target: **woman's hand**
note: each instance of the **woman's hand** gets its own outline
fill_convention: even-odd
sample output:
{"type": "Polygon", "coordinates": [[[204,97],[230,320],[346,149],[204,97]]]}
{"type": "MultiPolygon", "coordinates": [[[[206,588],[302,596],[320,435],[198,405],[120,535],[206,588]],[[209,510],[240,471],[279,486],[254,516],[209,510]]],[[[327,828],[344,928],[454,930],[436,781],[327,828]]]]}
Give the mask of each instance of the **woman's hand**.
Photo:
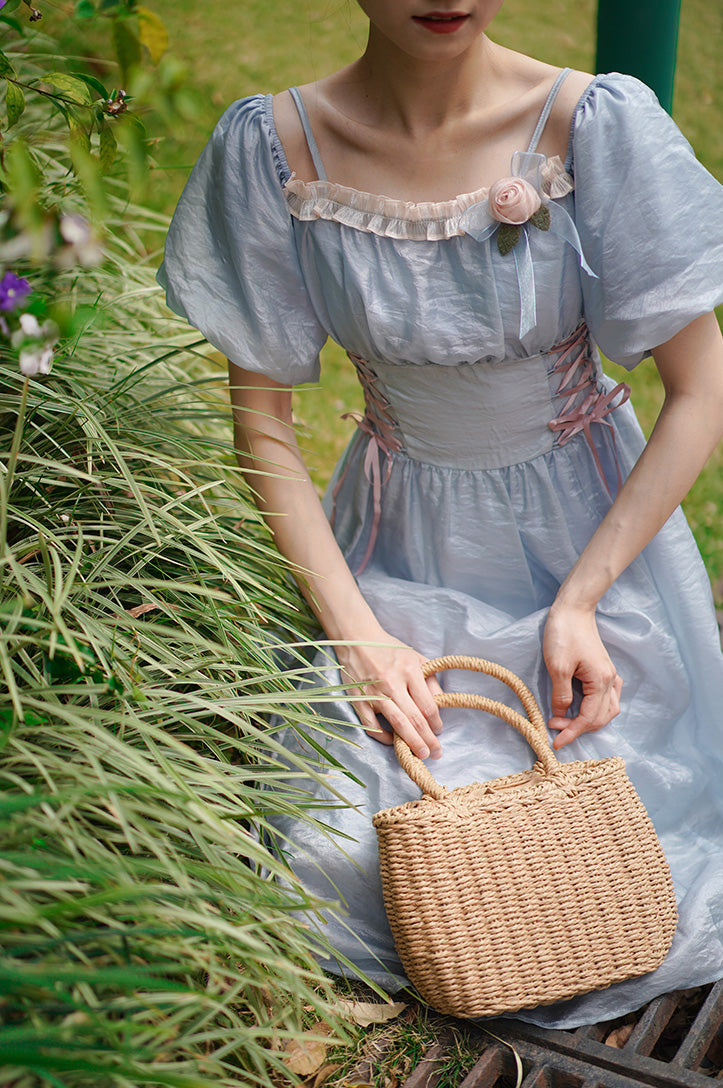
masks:
{"type": "Polygon", "coordinates": [[[558,731],[553,747],[558,749],[586,732],[597,731],[610,722],[619,712],[622,681],[600,638],[593,610],[553,604],[546,624],[543,641],[543,653],[547,669],[552,681],[552,717],[548,723],[550,728],[558,731]],[[578,713],[573,719],[566,716],[573,699],[572,680],[575,676],[582,685],[583,697],[578,713]]]}
{"type": "Polygon", "coordinates": [[[422,759],[440,757],[442,749],[437,737],[443,728],[434,695],[442,690],[435,677],[424,678],[421,667],[427,659],[382,631],[372,644],[337,647],[343,679],[351,681],[350,693],[366,696],[363,700],[354,701],[353,705],[367,734],[386,746],[393,743],[393,736],[379,724],[377,714],[383,715],[393,730],[405,740],[414,754],[422,759]]]}
{"type": "Polygon", "coordinates": [[[723,337],[714,313],[699,317],[665,343],[654,348],[654,357],[665,388],[665,402],[647,445],[607,513],[563,583],[550,610],[543,641],[545,661],[553,683],[552,716],[549,726],[559,732],[554,745],[558,748],[585,732],[599,729],[617,715],[622,683],[598,635],[594,608],[612,584],[661,528],[690,488],[723,432],[723,337]],[[571,703],[573,676],[582,683],[584,698],[575,718],[564,718],[571,703]]]}

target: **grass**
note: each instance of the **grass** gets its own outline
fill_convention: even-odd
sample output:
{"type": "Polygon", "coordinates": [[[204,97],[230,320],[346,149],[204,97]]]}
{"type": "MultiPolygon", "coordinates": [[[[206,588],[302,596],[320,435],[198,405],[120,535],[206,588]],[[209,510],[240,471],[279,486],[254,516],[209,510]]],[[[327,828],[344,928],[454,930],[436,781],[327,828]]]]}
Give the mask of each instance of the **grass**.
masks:
{"type": "Polygon", "coordinates": [[[272,631],[285,641],[305,640],[305,619],[254,509],[242,491],[219,430],[226,429],[216,381],[197,356],[177,350],[177,329],[159,324],[150,270],[136,264],[117,295],[118,276],[94,275],[106,312],[46,381],[23,384],[14,369],[0,363],[0,412],[6,428],[27,394],[21,440],[1,479],[2,519],[0,664],[8,697],[0,714],[0,841],[0,995],[5,1009],[0,1034],[0,1065],[7,1085],[153,1084],[268,1084],[284,1038],[294,1038],[306,1004],[334,1024],[331,989],[315,967],[310,937],[298,911],[315,907],[263,840],[275,812],[295,810],[301,819],[324,820],[307,812],[298,780],[314,769],[285,764],[267,716],[277,708],[302,731],[309,729],[310,711],[293,682],[306,668],[301,651],[290,673],[274,661],[272,631]],[[150,350],[149,320],[157,336],[150,350]]]}
{"type": "MultiPolygon", "coordinates": [[[[74,302],[83,327],[68,326],[50,376],[24,380],[3,340],[0,351],[0,882],[0,1079],[6,1088],[135,1088],[140,1084],[187,1088],[272,1087],[285,1073],[283,1045],[299,1037],[309,1009],[337,1041],[347,1036],[332,987],[316,966],[316,942],[303,916],[318,909],[270,845],[275,813],[323,826],[324,812],[310,811],[304,784],[318,769],[305,759],[286,759],[270,717],[276,712],[314,744],[326,729],[322,706],[332,693],[296,684],[306,674],[314,627],[234,463],[226,386],[181,322],[164,313],[154,279],[154,261],[137,241],[162,238],[167,219],[130,203],[125,186],[110,180],[107,193],[109,242],[106,263],[93,269],[16,266],[57,298],[74,302]],[[284,667],[274,651],[280,642],[289,648],[284,667]]],[[[45,171],[37,205],[84,206],[64,151],[61,122],[33,98],[14,132],[25,137],[45,171]]]]}

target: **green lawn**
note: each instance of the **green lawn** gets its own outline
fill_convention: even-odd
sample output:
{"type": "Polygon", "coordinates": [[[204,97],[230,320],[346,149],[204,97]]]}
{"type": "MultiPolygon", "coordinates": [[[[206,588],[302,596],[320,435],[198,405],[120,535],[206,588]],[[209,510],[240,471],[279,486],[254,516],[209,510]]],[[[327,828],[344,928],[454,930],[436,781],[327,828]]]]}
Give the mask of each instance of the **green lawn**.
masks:
{"type": "MultiPolygon", "coordinates": [[[[241,5],[212,0],[158,0],[150,5],[166,22],[171,42],[164,79],[172,82],[171,65],[185,65],[196,98],[186,126],[172,135],[158,132],[152,201],[158,209],[172,210],[189,170],[219,114],[232,100],[257,91],[275,92],[291,84],[306,82],[355,58],[364,42],[364,19],[353,0],[246,0],[241,5]]],[[[720,139],[723,68],[719,62],[719,44],[723,36],[723,6],[703,0],[686,0],[682,8],[674,114],[701,159],[715,175],[723,179],[723,143],[720,139]]],[[[502,43],[535,54],[552,63],[590,70],[594,68],[596,0],[550,0],[544,5],[532,0],[509,0],[494,23],[493,35],[502,43]]],[[[321,489],[354,426],[339,415],[361,404],[355,377],[341,350],[331,343],[324,351],[323,386],[301,392],[296,409],[312,467],[321,489]]],[[[723,601],[723,544],[720,512],[723,506],[723,453],[710,462],[685,504],[719,599],[723,601]]],[[[629,380],[644,429],[649,433],[662,396],[654,366],[649,361],[629,377],[611,366],[611,373],[629,380]]]]}

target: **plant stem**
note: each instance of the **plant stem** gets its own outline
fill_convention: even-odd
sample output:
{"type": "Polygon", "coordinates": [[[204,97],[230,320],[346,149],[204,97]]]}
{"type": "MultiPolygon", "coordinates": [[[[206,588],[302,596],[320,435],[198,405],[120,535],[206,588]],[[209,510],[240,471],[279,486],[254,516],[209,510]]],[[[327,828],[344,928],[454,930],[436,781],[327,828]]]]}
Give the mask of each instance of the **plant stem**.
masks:
{"type": "MultiPolygon", "coordinates": [[[[29,388],[29,377],[26,377],[23,385],[15,428],[4,479],[0,478],[0,554],[4,560],[7,548],[7,521],[8,507],[14,474],[23,433],[29,388]]],[[[0,586],[4,578],[4,563],[0,571],[0,586]]]]}

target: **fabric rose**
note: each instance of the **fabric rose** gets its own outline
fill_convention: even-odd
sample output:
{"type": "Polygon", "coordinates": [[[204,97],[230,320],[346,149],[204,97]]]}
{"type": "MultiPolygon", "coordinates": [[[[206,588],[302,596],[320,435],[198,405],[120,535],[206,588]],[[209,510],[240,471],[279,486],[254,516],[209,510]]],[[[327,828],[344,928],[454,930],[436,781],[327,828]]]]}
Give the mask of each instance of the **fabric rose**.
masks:
{"type": "Polygon", "coordinates": [[[489,208],[491,216],[500,223],[515,225],[521,225],[525,223],[540,209],[542,202],[540,196],[532,184],[522,177],[508,177],[499,180],[492,185],[489,192],[489,208]]]}

